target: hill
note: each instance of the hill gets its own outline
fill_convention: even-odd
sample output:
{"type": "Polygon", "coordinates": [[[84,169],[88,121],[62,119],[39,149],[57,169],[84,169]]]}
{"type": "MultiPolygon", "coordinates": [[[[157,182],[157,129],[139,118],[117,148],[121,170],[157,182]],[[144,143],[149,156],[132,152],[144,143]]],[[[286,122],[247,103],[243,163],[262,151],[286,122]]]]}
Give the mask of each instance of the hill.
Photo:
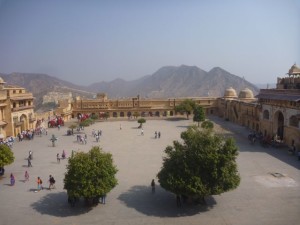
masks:
{"type": "Polygon", "coordinates": [[[255,95],[260,90],[254,85],[238,76],[234,75],[219,67],[216,67],[207,72],[195,66],[190,66],[182,65],[180,66],[166,66],[161,68],[151,75],[148,75],[135,80],[129,81],[121,79],[116,79],[110,82],[101,82],[95,83],[89,86],[81,86],[44,74],[17,73],[7,74],[0,74],[7,84],[20,86],[25,88],[32,93],[36,99],[35,101],[36,109],[41,108],[42,99],[44,95],[51,91],[64,92],[72,92],[74,96],[78,95],[91,98],[95,93],[104,92],[108,94],[109,98],[117,98],[130,97],[139,95],[146,98],[160,98],[183,97],[211,96],[218,97],[223,96],[226,88],[233,87],[238,92],[246,87],[252,90],[255,95]]]}
{"type": "Polygon", "coordinates": [[[93,93],[88,92],[87,88],[83,86],[76,85],[71,83],[46,74],[22,73],[17,73],[5,74],[1,73],[0,75],[8,85],[15,85],[20,86],[26,88],[30,92],[32,92],[35,99],[35,104],[36,110],[42,106],[42,100],[44,95],[51,91],[64,92],[62,93],[72,92],[73,95],[81,95],[89,97],[92,97],[93,93]]]}
{"type": "Polygon", "coordinates": [[[218,97],[223,96],[226,89],[232,86],[238,92],[246,87],[252,90],[255,95],[260,90],[254,85],[240,77],[232,74],[219,67],[216,67],[207,72],[195,66],[189,66],[183,65],[178,67],[170,66],[163,67],[151,75],[145,76],[139,79],[131,81],[127,81],[119,79],[109,82],[101,82],[92,84],[87,88],[91,91],[96,92],[106,92],[110,97],[115,98],[129,96],[136,96],[138,93],[141,97],[156,98],[183,97],[208,96],[214,96],[218,97]]]}

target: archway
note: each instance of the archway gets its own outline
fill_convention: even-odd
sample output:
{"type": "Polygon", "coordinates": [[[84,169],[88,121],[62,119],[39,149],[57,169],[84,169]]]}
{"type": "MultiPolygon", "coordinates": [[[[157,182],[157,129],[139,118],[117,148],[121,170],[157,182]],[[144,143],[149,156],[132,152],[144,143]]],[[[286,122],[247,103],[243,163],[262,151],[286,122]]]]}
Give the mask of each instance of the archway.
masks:
{"type": "Polygon", "coordinates": [[[117,112],[113,112],[113,117],[117,117],[117,112]]]}
{"type": "Polygon", "coordinates": [[[131,112],[127,112],[127,117],[131,117],[132,113],[131,112]]]}
{"type": "Polygon", "coordinates": [[[273,130],[275,130],[278,137],[282,140],[284,136],[284,117],[282,112],[281,111],[277,111],[274,116],[274,123],[276,127],[277,124],[277,128],[275,127],[275,129],[273,130]]]}
{"type": "Polygon", "coordinates": [[[21,131],[27,130],[27,116],[24,114],[23,113],[20,117],[21,127],[21,131]]]}
{"type": "Polygon", "coordinates": [[[120,112],[120,117],[124,117],[124,112],[120,112]]]}

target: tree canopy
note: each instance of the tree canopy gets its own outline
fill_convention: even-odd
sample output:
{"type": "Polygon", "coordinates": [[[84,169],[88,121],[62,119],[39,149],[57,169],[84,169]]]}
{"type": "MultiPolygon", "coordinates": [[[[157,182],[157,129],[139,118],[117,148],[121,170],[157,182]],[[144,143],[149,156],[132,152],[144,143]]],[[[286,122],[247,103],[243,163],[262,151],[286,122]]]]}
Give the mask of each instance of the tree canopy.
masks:
{"type": "Polygon", "coordinates": [[[214,127],[214,126],[213,122],[212,122],[208,120],[205,121],[201,123],[201,128],[208,129],[213,129],[214,127]]]}
{"type": "Polygon", "coordinates": [[[140,120],[139,118],[137,122],[141,125],[139,125],[139,128],[141,128],[143,123],[146,123],[146,120],[144,118],[140,118],[140,120]]]}
{"type": "Polygon", "coordinates": [[[117,172],[117,168],[113,165],[113,161],[111,153],[104,153],[100,147],[93,147],[90,151],[86,153],[82,152],[75,153],[68,161],[67,170],[64,180],[64,189],[66,189],[69,197],[74,198],[78,198],[83,197],[86,199],[93,199],[104,195],[112,190],[116,186],[118,182],[115,176],[117,172]]]}
{"type": "Polygon", "coordinates": [[[185,99],[184,101],[177,106],[175,107],[175,111],[178,112],[182,113],[186,113],[187,119],[189,119],[189,115],[191,114],[194,109],[196,104],[195,103],[193,100],[189,99],[185,99]]]}
{"type": "Polygon", "coordinates": [[[202,199],[206,196],[218,194],[234,189],[240,184],[240,177],[238,173],[237,166],[235,161],[238,154],[237,146],[232,138],[225,139],[221,136],[217,135],[210,129],[201,130],[195,126],[192,126],[186,131],[181,133],[182,142],[176,141],[173,142],[173,146],[168,146],[165,150],[166,156],[163,160],[163,167],[157,176],[160,184],[163,188],[178,195],[182,195],[190,197],[194,199],[202,199]]]}
{"type": "Polygon", "coordinates": [[[198,122],[198,126],[199,128],[199,123],[203,121],[205,121],[205,113],[203,107],[202,107],[198,105],[196,106],[195,106],[194,110],[194,114],[193,121],[198,122]]]}
{"type": "Polygon", "coordinates": [[[0,168],[6,166],[4,165],[8,165],[14,162],[14,155],[10,148],[6,145],[5,144],[1,144],[0,147],[0,168]]]}

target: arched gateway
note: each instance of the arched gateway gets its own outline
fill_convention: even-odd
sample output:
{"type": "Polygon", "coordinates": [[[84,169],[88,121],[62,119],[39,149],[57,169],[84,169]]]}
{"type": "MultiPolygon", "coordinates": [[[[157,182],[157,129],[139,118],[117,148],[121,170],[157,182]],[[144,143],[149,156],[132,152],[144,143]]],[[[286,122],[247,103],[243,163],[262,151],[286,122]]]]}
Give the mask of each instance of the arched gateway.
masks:
{"type": "Polygon", "coordinates": [[[282,112],[281,111],[277,111],[274,115],[274,131],[276,131],[277,136],[281,137],[279,138],[282,139],[283,139],[284,135],[284,116],[282,112]]]}

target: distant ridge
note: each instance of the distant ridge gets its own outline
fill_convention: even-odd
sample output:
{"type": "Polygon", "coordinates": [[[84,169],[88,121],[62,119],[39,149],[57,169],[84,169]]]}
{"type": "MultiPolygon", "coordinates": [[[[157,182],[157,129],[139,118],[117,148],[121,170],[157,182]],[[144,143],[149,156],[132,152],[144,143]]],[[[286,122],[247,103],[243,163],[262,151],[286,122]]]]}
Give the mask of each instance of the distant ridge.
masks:
{"type": "Polygon", "coordinates": [[[0,75],[7,84],[20,86],[25,88],[29,91],[33,93],[36,100],[35,104],[38,109],[41,105],[42,97],[50,91],[65,92],[71,92],[75,95],[87,96],[91,98],[95,93],[104,92],[108,94],[109,98],[118,98],[131,97],[139,95],[143,98],[161,98],[184,97],[202,97],[207,96],[218,97],[223,96],[226,89],[232,87],[238,92],[247,87],[256,95],[259,90],[255,85],[236,75],[234,75],[219,67],[215,67],[207,72],[195,66],[180,65],[182,66],[165,66],[159,69],[151,75],[147,75],[135,80],[127,81],[119,78],[109,82],[98,82],[88,86],[82,86],[71,83],[46,74],[21,73],[1,74],[0,75]]]}
{"type": "Polygon", "coordinates": [[[161,68],[151,75],[145,76],[139,79],[131,81],[117,80],[109,82],[103,82],[95,83],[89,86],[89,90],[96,92],[106,92],[110,97],[115,98],[129,96],[135,96],[138,94],[143,97],[154,98],[188,97],[197,96],[211,96],[218,97],[223,96],[226,89],[232,86],[238,92],[246,87],[253,91],[254,94],[257,94],[259,90],[255,85],[236,75],[234,75],[219,67],[216,67],[207,72],[195,66],[190,66],[182,65],[180,66],[166,66],[161,68]]]}

